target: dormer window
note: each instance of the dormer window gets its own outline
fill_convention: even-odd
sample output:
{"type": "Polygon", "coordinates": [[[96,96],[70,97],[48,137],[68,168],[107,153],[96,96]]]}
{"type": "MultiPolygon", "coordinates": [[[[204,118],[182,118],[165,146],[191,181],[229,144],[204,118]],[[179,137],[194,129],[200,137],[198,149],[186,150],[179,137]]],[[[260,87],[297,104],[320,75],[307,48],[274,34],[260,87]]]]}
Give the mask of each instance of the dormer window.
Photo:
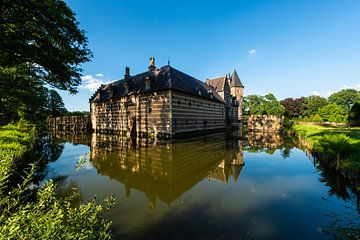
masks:
{"type": "Polygon", "coordinates": [[[125,94],[128,94],[129,92],[129,87],[128,83],[125,83],[124,86],[125,90],[125,94]]]}
{"type": "Polygon", "coordinates": [[[148,90],[151,88],[151,81],[148,75],[145,79],[145,89],[148,90]]]}

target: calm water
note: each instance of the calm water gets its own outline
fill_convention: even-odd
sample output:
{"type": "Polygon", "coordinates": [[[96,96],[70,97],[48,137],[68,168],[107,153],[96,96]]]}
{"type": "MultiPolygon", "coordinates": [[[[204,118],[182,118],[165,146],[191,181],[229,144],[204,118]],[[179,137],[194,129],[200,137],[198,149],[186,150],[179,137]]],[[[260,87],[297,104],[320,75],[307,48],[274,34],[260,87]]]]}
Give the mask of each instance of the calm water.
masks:
{"type": "Polygon", "coordinates": [[[314,163],[312,158],[289,142],[276,135],[262,136],[251,136],[246,140],[242,140],[234,134],[230,137],[222,134],[218,134],[176,142],[154,142],[142,140],[135,143],[123,140],[115,136],[98,135],[70,137],[51,145],[56,149],[55,158],[47,167],[46,179],[55,178],[66,188],[77,187],[81,194],[81,201],[87,201],[95,196],[99,199],[112,195],[116,197],[117,203],[106,215],[113,223],[113,232],[117,239],[328,239],[322,230],[329,226],[334,217],[329,216],[333,213],[356,217],[356,197],[346,186],[346,181],[340,177],[314,163]],[[75,171],[75,166],[80,156],[90,152],[90,158],[79,172],[75,171]]]}

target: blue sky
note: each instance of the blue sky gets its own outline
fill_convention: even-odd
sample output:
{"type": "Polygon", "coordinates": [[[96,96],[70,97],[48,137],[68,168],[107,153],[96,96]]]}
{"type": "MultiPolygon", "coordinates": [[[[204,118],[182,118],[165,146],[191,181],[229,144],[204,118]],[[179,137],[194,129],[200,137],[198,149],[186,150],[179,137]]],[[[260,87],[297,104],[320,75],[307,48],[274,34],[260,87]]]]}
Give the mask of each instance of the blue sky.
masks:
{"type": "Polygon", "coordinates": [[[271,1],[242,0],[232,1],[187,0],[179,1],[150,1],[124,0],[91,1],[65,0],[75,12],[81,28],[85,30],[89,40],[89,46],[94,56],[92,61],[83,65],[84,70],[83,84],[75,96],[61,91],[66,107],[70,110],[89,110],[88,100],[95,88],[102,83],[122,78],[125,66],[129,66],[133,75],[147,70],[149,56],[155,56],[157,66],[166,65],[169,57],[172,66],[201,80],[223,75],[236,69],[245,87],[245,95],[274,93],[277,98],[308,96],[314,94],[326,96],[332,92],[351,87],[360,90],[360,1],[356,0],[337,1],[333,0],[297,0],[287,1],[283,0],[271,1]]]}

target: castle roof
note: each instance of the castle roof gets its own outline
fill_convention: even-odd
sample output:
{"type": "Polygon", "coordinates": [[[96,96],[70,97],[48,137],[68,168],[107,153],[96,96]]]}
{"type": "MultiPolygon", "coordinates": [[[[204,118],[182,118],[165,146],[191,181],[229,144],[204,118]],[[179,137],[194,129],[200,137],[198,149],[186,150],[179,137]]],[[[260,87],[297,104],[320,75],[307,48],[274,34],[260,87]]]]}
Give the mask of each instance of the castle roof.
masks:
{"type": "Polygon", "coordinates": [[[159,91],[173,90],[203,98],[209,99],[214,101],[223,102],[222,98],[209,86],[203,82],[174,68],[169,65],[164,66],[153,70],[151,70],[132,76],[128,76],[127,79],[123,79],[101,86],[90,99],[91,103],[93,101],[97,102],[109,100],[109,99],[123,96],[134,95],[142,93],[161,92],[159,91]],[[146,86],[146,79],[151,80],[151,86],[148,90],[146,86]],[[125,93],[125,86],[128,85],[129,91],[125,93]]]}
{"type": "Polygon", "coordinates": [[[213,88],[218,92],[224,91],[224,84],[226,80],[226,76],[222,76],[224,77],[220,77],[212,79],[207,79],[205,82],[213,88]]]}
{"type": "Polygon", "coordinates": [[[233,87],[244,87],[244,86],[241,81],[235,69],[234,69],[232,74],[231,77],[231,81],[230,86],[233,87]]]}

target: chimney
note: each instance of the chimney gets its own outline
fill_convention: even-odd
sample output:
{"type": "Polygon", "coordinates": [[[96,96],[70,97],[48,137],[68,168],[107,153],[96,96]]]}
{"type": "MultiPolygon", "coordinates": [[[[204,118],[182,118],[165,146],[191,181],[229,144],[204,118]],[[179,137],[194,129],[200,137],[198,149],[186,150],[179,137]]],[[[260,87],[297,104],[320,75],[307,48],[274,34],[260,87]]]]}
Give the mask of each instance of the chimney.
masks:
{"type": "Polygon", "coordinates": [[[130,68],[126,66],[125,68],[125,72],[124,77],[126,79],[130,77],[130,68]]]}

